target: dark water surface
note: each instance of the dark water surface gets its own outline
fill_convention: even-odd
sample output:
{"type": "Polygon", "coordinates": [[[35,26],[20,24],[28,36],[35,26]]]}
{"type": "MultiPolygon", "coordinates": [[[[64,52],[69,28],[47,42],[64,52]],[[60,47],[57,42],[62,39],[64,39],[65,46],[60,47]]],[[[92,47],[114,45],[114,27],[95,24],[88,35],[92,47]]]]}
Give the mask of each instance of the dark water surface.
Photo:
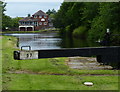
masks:
{"type": "MultiPolygon", "coordinates": [[[[53,49],[68,48],[75,48],[84,47],[97,46],[99,45],[95,43],[91,43],[93,44],[87,42],[87,41],[79,39],[77,39],[70,37],[62,37],[60,36],[56,33],[42,33],[38,34],[34,33],[30,33],[22,34],[24,33],[17,34],[19,33],[16,33],[12,34],[5,34],[3,35],[13,36],[18,38],[18,43],[19,43],[18,45],[20,49],[22,45],[23,46],[30,46],[32,50],[36,50],[47,49],[53,49]]],[[[27,50],[29,48],[24,47],[23,49],[27,50]]]]}

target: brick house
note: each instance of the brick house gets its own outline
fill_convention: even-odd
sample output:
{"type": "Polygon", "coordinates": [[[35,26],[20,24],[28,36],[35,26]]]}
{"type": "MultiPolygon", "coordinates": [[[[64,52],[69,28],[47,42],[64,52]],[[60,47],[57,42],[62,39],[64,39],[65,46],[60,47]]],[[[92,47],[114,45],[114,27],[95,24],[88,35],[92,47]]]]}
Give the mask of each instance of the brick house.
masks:
{"type": "Polygon", "coordinates": [[[19,31],[33,31],[43,29],[52,27],[53,25],[51,21],[51,20],[48,15],[41,10],[39,10],[39,11],[32,15],[32,17],[26,17],[20,20],[19,21],[19,31]]]}

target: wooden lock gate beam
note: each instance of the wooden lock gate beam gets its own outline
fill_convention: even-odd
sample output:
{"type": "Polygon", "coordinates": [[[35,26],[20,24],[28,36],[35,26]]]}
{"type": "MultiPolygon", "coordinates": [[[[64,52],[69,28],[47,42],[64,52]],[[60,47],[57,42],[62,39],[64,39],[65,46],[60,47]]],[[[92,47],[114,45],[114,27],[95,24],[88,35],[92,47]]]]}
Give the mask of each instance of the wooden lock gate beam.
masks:
{"type": "Polygon", "coordinates": [[[97,57],[97,61],[100,62],[120,62],[120,47],[118,46],[112,46],[108,47],[92,47],[76,48],[71,48],[55,49],[39,50],[26,50],[18,51],[14,51],[14,59],[18,60],[27,59],[34,59],[47,58],[62,57],[66,57],[81,56],[87,57],[91,56],[95,56],[97,57]]]}

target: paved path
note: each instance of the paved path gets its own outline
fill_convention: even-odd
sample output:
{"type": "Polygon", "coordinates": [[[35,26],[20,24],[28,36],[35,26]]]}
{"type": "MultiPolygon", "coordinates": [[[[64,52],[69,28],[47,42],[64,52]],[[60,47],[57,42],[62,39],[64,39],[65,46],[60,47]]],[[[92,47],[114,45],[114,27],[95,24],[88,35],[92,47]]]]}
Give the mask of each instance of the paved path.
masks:
{"type": "Polygon", "coordinates": [[[88,57],[69,57],[67,61],[66,62],[69,67],[74,69],[87,70],[106,70],[114,68],[112,66],[100,64],[101,63],[97,62],[96,58],[88,57]]]}

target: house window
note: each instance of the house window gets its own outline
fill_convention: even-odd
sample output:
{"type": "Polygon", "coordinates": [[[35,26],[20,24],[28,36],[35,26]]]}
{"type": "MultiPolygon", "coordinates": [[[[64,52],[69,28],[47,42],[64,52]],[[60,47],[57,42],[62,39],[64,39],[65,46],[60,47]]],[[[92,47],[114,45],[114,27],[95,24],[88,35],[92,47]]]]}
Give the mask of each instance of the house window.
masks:
{"type": "Polygon", "coordinates": [[[44,22],[44,25],[47,25],[47,22],[44,22]]]}
{"type": "Polygon", "coordinates": [[[37,27],[39,25],[38,21],[37,23],[37,27]]]}
{"type": "Polygon", "coordinates": [[[45,15],[44,18],[47,18],[45,15]]]}
{"type": "Polygon", "coordinates": [[[53,23],[49,23],[49,26],[52,27],[53,27],[53,23]]]}
{"type": "Polygon", "coordinates": [[[37,18],[37,16],[34,16],[34,18],[37,18]]]}
{"type": "Polygon", "coordinates": [[[19,22],[20,25],[22,25],[22,22],[19,22]]]}
{"type": "Polygon", "coordinates": [[[24,22],[21,23],[24,25],[24,22]]]}
{"type": "Polygon", "coordinates": [[[40,22],[39,25],[42,25],[42,22],[40,22]]]}
{"type": "Polygon", "coordinates": [[[37,22],[34,22],[34,26],[37,26],[37,22]]]}
{"type": "Polygon", "coordinates": [[[44,17],[43,19],[42,17],[41,21],[45,21],[44,17]]]}
{"type": "Polygon", "coordinates": [[[23,25],[25,25],[25,22],[23,22],[23,25]]]}
{"type": "Polygon", "coordinates": [[[30,22],[30,25],[32,25],[32,22],[30,22]]]}
{"type": "Polygon", "coordinates": [[[35,22],[35,26],[38,26],[38,22],[35,22]]]}
{"type": "Polygon", "coordinates": [[[35,25],[34,21],[33,23],[32,21],[32,25],[35,25]]]}
{"type": "Polygon", "coordinates": [[[42,16],[39,16],[39,18],[42,18],[42,16]]]}

